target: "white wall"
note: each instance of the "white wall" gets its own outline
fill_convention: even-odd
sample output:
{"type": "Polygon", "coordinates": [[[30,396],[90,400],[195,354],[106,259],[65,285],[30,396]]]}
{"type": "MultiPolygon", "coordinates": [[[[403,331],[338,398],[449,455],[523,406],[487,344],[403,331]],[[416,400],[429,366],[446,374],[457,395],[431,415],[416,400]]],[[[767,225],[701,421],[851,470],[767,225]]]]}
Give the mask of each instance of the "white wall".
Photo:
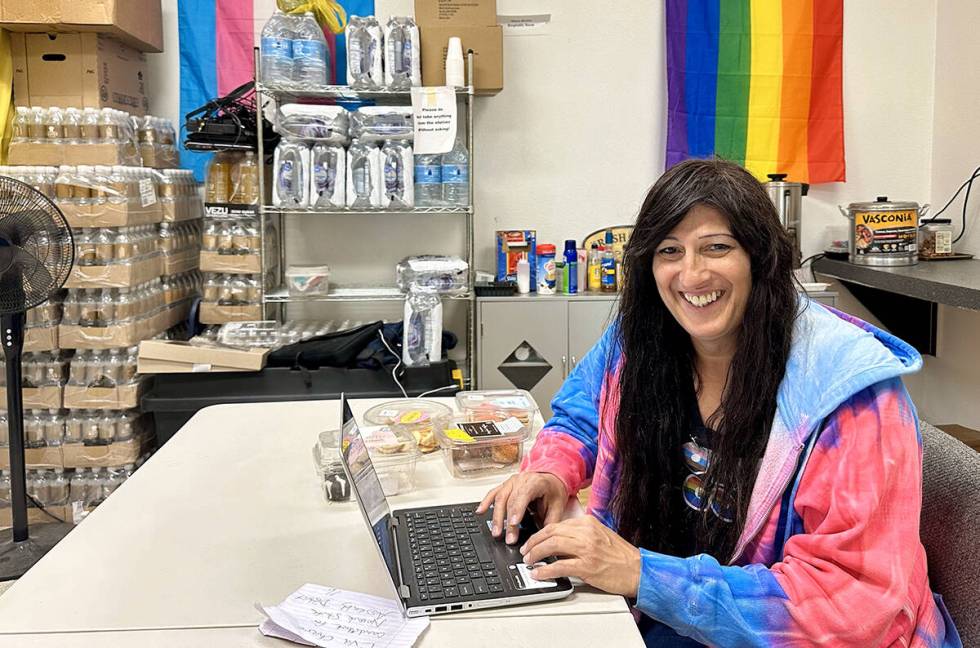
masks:
{"type": "MultiPolygon", "coordinates": [[[[596,12],[596,3],[579,0],[498,0],[498,14],[552,14],[548,35],[505,38],[505,89],[498,96],[477,98],[474,168],[477,213],[476,238],[478,268],[493,269],[493,232],[498,229],[535,228],[540,241],[562,242],[607,225],[632,221],[645,192],[662,171],[665,127],[664,22],[662,1],[632,0],[617,3],[615,10],[596,12]]],[[[803,255],[821,251],[835,230],[844,237],[845,223],[836,206],[886,195],[894,199],[941,204],[980,161],[980,128],[973,117],[980,102],[980,68],[980,46],[973,33],[980,22],[980,5],[970,0],[864,0],[846,3],[844,27],[846,183],[815,186],[804,200],[803,255]]],[[[458,250],[465,232],[454,219],[366,223],[343,217],[302,220],[302,234],[286,236],[294,263],[325,259],[340,277],[355,280],[388,277],[392,261],[407,253],[458,250]],[[352,246],[351,239],[373,236],[352,246]]],[[[980,409],[972,405],[977,391],[980,353],[971,342],[980,323],[980,314],[942,308],[940,357],[927,359],[925,372],[906,381],[924,416],[937,423],[954,422],[980,427],[980,409]]],[[[179,121],[178,51],[175,0],[163,0],[167,52],[150,57],[151,110],[179,121]]],[[[405,13],[412,0],[379,0],[379,13],[405,13]]],[[[980,254],[980,225],[961,242],[964,250],[980,254]]],[[[869,314],[843,290],[843,307],[864,317],[869,314]]],[[[398,315],[382,309],[367,315],[398,315]]],[[[271,12],[274,0],[262,0],[271,12]]],[[[978,194],[972,216],[980,209],[978,194]]]]}

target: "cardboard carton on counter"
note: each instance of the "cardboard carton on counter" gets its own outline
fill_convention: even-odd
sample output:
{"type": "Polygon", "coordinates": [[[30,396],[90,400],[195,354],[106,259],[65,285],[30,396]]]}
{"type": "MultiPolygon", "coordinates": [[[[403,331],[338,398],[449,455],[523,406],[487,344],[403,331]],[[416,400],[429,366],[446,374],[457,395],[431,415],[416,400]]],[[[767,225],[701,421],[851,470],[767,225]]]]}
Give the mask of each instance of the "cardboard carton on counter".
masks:
{"type": "Polygon", "coordinates": [[[99,32],[112,34],[120,40],[141,51],[148,52],[162,52],[164,48],[161,0],[4,0],[0,5],[0,26],[15,32],[99,32]]]}
{"type": "Polygon", "coordinates": [[[193,345],[186,342],[147,340],[140,343],[138,363],[138,372],[142,374],[165,373],[201,373],[259,371],[264,367],[269,349],[254,349],[246,350],[212,346],[193,345]]]}
{"type": "Polygon", "coordinates": [[[97,108],[110,107],[139,116],[145,115],[148,107],[146,92],[146,60],[142,53],[105,35],[88,33],[64,33],[36,34],[11,34],[11,51],[13,62],[13,89],[14,101],[16,106],[97,108]]]}
{"type": "Polygon", "coordinates": [[[227,306],[212,302],[200,302],[199,320],[202,324],[213,325],[231,322],[262,320],[262,304],[255,304],[239,306],[227,306]]]}

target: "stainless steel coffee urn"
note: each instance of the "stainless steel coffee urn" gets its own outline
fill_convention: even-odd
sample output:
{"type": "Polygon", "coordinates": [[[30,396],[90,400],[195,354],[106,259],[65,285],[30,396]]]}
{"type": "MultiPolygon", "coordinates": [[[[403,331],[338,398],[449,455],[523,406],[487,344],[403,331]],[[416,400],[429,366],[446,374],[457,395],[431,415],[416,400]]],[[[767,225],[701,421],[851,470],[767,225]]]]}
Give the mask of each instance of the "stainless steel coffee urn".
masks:
{"type": "Polygon", "coordinates": [[[794,267],[799,267],[801,260],[800,246],[802,199],[808,192],[809,184],[785,181],[786,174],[773,173],[768,175],[769,181],[763,184],[778,213],[781,222],[790,234],[793,240],[794,248],[794,267]]]}

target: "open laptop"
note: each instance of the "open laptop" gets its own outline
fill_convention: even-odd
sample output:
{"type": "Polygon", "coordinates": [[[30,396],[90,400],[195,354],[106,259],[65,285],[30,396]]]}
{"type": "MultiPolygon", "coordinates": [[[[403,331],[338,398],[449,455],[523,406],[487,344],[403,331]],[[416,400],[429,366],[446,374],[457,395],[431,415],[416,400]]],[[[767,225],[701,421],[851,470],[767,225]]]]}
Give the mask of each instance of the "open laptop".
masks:
{"type": "Polygon", "coordinates": [[[518,548],[539,529],[529,513],[522,521],[518,543],[510,545],[491,536],[489,525],[490,514],[475,514],[478,502],[454,505],[443,505],[391,511],[365,444],[346,398],[341,395],[342,421],[341,455],[343,466],[365,520],[376,540],[380,555],[387,567],[396,596],[410,617],[434,615],[466,610],[506,606],[563,598],[572,592],[572,585],[566,577],[551,581],[532,580],[518,548]]]}

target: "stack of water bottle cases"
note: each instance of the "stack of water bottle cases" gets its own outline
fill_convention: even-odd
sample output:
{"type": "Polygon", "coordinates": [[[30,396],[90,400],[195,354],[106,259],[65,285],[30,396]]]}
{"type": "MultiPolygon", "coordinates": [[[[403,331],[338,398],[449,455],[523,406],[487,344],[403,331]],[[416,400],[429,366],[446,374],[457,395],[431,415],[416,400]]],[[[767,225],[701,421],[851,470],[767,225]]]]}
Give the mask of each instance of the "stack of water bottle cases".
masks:
{"type": "MultiPolygon", "coordinates": [[[[129,115],[118,110],[47,107],[18,109],[14,119],[10,161],[35,163],[0,167],[0,174],[25,182],[50,198],[64,214],[75,238],[75,264],[63,290],[48,302],[28,312],[22,385],[0,385],[0,402],[6,403],[6,388],[23,389],[28,492],[35,506],[29,513],[32,524],[59,519],[76,522],[118,487],[149,454],[154,439],[148,418],[139,414],[139,399],[147,383],[136,373],[137,345],[143,339],[165,336],[186,319],[192,298],[199,292],[201,277],[198,268],[203,209],[195,180],[189,171],[173,168],[149,168],[143,165],[170,166],[176,163],[175,135],[168,121],[154,117],[129,115]]],[[[0,526],[9,525],[10,480],[7,451],[0,447],[0,526]]],[[[0,446],[9,446],[9,422],[5,411],[0,414],[0,446]]]]}

